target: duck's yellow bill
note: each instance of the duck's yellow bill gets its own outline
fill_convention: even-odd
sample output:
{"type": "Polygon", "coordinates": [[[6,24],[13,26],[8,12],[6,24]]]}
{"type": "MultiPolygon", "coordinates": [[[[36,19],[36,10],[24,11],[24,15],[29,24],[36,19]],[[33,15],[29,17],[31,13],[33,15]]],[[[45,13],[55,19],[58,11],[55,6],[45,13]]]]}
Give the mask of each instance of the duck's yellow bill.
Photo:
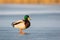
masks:
{"type": "Polygon", "coordinates": [[[30,16],[28,19],[29,20],[31,20],[30,16]]]}

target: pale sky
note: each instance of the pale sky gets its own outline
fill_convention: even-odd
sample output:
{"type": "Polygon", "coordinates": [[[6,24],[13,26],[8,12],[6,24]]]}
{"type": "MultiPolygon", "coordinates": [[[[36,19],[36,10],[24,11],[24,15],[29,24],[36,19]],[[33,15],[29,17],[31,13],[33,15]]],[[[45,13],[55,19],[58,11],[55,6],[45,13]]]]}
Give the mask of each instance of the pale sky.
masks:
{"type": "Polygon", "coordinates": [[[0,5],[0,15],[13,15],[26,14],[44,14],[48,13],[46,14],[53,13],[60,13],[60,5],[14,5],[12,4],[13,5],[9,4],[6,5],[5,3],[4,5],[0,5]]]}

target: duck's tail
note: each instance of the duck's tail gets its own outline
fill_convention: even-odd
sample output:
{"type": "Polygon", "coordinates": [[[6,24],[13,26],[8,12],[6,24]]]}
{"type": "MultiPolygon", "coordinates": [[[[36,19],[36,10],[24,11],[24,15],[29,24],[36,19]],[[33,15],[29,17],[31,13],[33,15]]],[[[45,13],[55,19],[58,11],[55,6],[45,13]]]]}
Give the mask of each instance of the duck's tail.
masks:
{"type": "Polygon", "coordinates": [[[11,25],[14,27],[14,23],[13,21],[11,25]]]}

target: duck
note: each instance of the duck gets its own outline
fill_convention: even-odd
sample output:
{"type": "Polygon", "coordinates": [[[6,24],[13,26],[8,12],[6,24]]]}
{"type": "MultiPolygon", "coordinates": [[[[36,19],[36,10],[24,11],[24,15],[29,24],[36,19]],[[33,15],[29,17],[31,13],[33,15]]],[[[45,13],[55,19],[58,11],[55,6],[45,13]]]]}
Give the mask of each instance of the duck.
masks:
{"type": "Polygon", "coordinates": [[[30,19],[29,15],[25,15],[23,20],[20,20],[12,22],[13,29],[14,28],[18,28],[19,30],[20,35],[21,34],[25,34],[26,33],[22,30],[24,30],[30,27],[31,23],[30,24],[31,17],[30,19]]]}

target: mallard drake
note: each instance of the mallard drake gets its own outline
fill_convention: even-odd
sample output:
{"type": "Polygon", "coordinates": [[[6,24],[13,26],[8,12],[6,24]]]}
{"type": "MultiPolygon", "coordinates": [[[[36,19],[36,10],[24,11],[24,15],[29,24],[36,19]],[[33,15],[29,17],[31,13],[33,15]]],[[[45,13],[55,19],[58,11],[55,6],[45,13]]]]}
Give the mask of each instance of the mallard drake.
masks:
{"type": "Polygon", "coordinates": [[[26,34],[22,31],[25,29],[29,28],[30,26],[30,19],[29,15],[25,15],[23,20],[19,20],[14,22],[12,22],[12,26],[15,28],[21,29],[20,30],[20,32],[18,33],[22,34],[26,34]]]}

